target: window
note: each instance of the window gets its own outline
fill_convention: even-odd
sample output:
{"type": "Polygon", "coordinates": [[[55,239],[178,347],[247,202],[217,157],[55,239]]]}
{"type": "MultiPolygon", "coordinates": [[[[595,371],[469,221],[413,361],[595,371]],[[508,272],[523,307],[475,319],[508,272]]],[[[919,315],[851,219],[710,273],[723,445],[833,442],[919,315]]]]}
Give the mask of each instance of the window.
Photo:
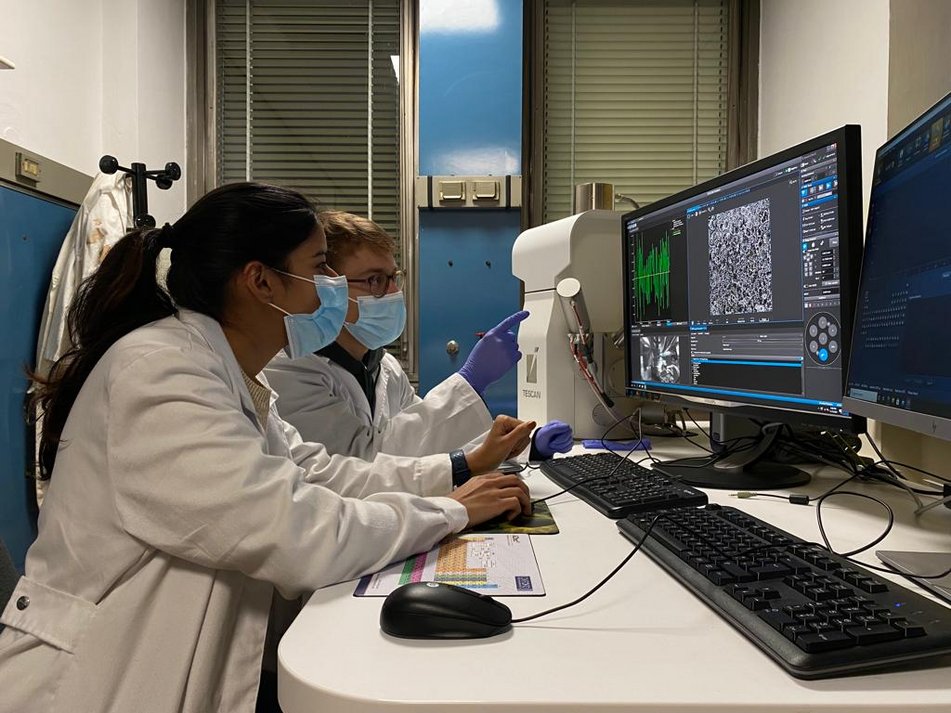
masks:
{"type": "Polygon", "coordinates": [[[401,0],[216,0],[214,14],[215,36],[215,160],[217,184],[250,179],[291,186],[325,206],[360,214],[375,220],[400,243],[400,79],[401,0]]]}
{"type": "MultiPolygon", "coordinates": [[[[616,193],[631,197],[643,205],[712,177],[728,169],[729,123],[737,120],[731,102],[731,71],[738,71],[734,16],[743,3],[727,0],[546,0],[534,26],[540,35],[535,50],[536,63],[542,74],[535,93],[534,175],[540,177],[532,212],[533,225],[570,215],[574,185],[590,182],[613,183],[616,193]]],[[[630,203],[618,202],[618,208],[631,208],[630,203]]]]}

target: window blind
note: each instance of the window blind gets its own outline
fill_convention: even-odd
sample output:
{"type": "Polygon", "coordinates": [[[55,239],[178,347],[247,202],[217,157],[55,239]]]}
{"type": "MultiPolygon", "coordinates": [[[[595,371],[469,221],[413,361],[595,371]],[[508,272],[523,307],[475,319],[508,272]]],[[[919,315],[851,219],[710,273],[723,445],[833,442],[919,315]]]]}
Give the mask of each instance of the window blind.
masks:
{"type": "Polygon", "coordinates": [[[293,187],[324,206],[369,216],[400,241],[400,98],[397,71],[400,48],[400,1],[392,0],[217,0],[215,8],[217,183],[254,179],[293,187]]]}
{"type": "Polygon", "coordinates": [[[723,172],[726,168],[727,150],[729,0],[546,0],[544,11],[544,57],[543,214],[545,223],[570,214],[574,185],[593,181],[613,183],[616,192],[631,196],[643,205],[723,172]]]}

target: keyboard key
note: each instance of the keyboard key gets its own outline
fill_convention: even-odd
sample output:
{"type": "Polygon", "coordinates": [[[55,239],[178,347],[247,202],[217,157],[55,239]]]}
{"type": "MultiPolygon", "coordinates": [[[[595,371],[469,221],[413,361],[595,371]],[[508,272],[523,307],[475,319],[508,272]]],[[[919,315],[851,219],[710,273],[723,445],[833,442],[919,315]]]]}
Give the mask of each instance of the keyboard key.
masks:
{"type": "Polygon", "coordinates": [[[816,653],[846,648],[848,648],[855,645],[855,640],[850,636],[844,633],[837,631],[829,631],[820,633],[805,633],[799,636],[795,639],[795,643],[804,650],[811,653],[816,653]]]}
{"type": "Polygon", "coordinates": [[[778,609],[769,608],[758,612],[759,616],[771,626],[781,632],[787,626],[799,625],[799,620],[778,609]]]}
{"type": "Polygon", "coordinates": [[[849,627],[844,632],[854,638],[859,645],[867,645],[900,639],[904,636],[901,631],[887,624],[874,624],[866,626],[849,627]]]}
{"type": "Polygon", "coordinates": [[[891,625],[903,634],[904,638],[913,638],[925,636],[926,632],[925,628],[921,625],[913,621],[905,620],[893,621],[891,625]]]}
{"type": "Polygon", "coordinates": [[[784,565],[777,563],[767,563],[759,566],[750,567],[748,572],[756,576],[757,580],[763,580],[780,579],[792,573],[790,569],[784,565]]]}

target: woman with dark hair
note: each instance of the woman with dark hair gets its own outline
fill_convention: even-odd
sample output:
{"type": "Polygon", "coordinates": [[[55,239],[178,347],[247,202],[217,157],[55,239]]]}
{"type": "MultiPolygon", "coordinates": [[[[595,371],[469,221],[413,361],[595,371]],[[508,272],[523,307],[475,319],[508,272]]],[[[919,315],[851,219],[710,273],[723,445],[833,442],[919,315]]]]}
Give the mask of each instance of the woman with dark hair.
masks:
{"type": "MultiPolygon", "coordinates": [[[[273,590],[288,598],[365,573],[432,546],[447,535],[504,513],[509,517],[531,510],[526,488],[516,476],[475,477],[453,491],[449,456],[440,454],[417,459],[380,455],[371,462],[329,455],[321,445],[305,442],[275,413],[271,391],[255,376],[285,344],[292,354],[311,353],[336,339],[346,310],[347,283],[326,265],[326,241],[311,204],[298,193],[273,186],[247,183],[224,186],[204,196],[173,225],[131,233],[116,244],[96,273],[83,286],[68,318],[73,347],[38,387],[38,403],[44,415],[40,465],[51,482],[41,514],[38,537],[27,555],[26,570],[0,619],[0,711],[254,711],[273,590]],[[166,291],[156,282],[156,260],[163,246],[172,249],[166,291]]],[[[496,438],[495,451],[524,449],[533,424],[513,421],[512,429],[496,438]]]]}

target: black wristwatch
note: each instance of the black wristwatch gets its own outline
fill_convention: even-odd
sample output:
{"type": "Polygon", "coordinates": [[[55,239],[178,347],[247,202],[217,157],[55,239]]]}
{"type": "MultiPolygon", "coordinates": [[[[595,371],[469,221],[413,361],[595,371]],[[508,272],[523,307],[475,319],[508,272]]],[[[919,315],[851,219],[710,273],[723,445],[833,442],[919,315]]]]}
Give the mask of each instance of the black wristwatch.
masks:
{"type": "Polygon", "coordinates": [[[462,485],[470,479],[472,475],[464,451],[459,449],[450,452],[449,456],[451,461],[452,473],[452,480],[454,487],[458,487],[462,485]]]}

